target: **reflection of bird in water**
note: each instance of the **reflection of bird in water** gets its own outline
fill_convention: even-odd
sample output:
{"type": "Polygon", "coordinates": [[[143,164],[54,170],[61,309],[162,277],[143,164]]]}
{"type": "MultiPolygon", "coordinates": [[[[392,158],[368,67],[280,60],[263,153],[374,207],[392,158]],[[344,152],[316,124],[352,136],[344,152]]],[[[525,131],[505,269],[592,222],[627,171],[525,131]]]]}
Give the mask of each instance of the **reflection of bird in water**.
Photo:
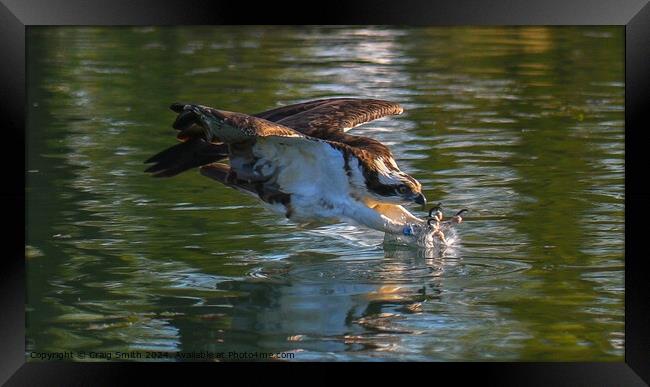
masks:
{"type": "MultiPolygon", "coordinates": [[[[296,263],[293,256],[286,261],[265,262],[253,276],[219,282],[214,286],[220,291],[211,298],[207,310],[216,309],[223,314],[219,328],[222,332],[214,334],[223,340],[202,341],[203,350],[218,352],[229,351],[233,347],[240,352],[242,347],[257,350],[269,349],[287,351],[296,350],[310,352],[320,360],[330,355],[344,356],[350,348],[366,347],[371,352],[402,339],[398,335],[421,332],[421,328],[408,322],[408,315],[426,313],[427,305],[441,301],[445,267],[457,264],[441,259],[424,258],[416,250],[402,246],[391,246],[382,257],[376,257],[367,261],[360,260],[343,261],[326,259],[296,263]]],[[[197,330],[205,332],[205,325],[197,328],[195,319],[187,319],[181,336],[196,335],[197,330]]],[[[295,358],[310,360],[304,353],[295,358]]]]}
{"type": "Polygon", "coordinates": [[[146,160],[155,164],[146,170],[158,177],[173,176],[191,168],[200,167],[201,173],[239,191],[255,196],[268,208],[294,221],[305,222],[334,219],[351,220],[371,228],[394,234],[411,235],[426,228],[426,222],[412,215],[402,204],[415,203],[425,206],[426,202],[419,182],[399,169],[388,147],[376,140],[345,133],[350,129],[370,121],[389,115],[401,114],[403,110],[399,105],[388,101],[366,99],[334,98],[289,105],[253,115],[230,112],[193,104],[172,104],[171,109],[179,114],[173,126],[180,131],[177,138],[183,142],[169,148],[146,160]]]}

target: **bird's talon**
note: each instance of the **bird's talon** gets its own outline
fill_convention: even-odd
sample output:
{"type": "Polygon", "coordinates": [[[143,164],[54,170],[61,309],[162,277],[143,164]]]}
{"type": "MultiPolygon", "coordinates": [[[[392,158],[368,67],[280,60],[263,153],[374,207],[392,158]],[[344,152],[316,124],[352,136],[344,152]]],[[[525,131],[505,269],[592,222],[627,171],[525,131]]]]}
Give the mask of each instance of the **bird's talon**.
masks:
{"type": "Polygon", "coordinates": [[[461,216],[461,214],[469,211],[466,209],[462,209],[451,218],[451,221],[454,223],[458,223],[458,224],[462,223],[463,219],[461,216]]]}
{"type": "Polygon", "coordinates": [[[428,217],[431,218],[433,217],[433,212],[436,211],[440,213],[442,208],[441,203],[440,201],[436,206],[432,207],[429,211],[428,217]]]}

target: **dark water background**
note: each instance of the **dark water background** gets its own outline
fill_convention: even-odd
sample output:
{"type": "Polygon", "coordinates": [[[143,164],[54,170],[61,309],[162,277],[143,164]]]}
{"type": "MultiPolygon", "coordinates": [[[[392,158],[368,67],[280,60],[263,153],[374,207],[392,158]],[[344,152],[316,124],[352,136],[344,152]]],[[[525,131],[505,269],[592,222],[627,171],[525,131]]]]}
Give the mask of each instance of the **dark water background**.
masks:
{"type": "Polygon", "coordinates": [[[203,27],[181,28],[30,28],[28,36],[27,231],[27,353],[46,351],[159,351],[171,354],[194,351],[293,351],[296,360],[622,360],[624,344],[624,64],[623,27],[395,28],[203,27]],[[143,159],[174,143],[170,102],[190,101],[250,114],[280,105],[327,96],[373,97],[400,102],[407,112],[355,130],[390,144],[402,169],[421,180],[430,202],[442,201],[449,212],[465,207],[471,210],[459,231],[461,242],[442,258],[421,250],[383,244],[382,233],[341,224],[306,231],[265,211],[254,201],[193,171],[165,181],[144,175],[143,159]]]}

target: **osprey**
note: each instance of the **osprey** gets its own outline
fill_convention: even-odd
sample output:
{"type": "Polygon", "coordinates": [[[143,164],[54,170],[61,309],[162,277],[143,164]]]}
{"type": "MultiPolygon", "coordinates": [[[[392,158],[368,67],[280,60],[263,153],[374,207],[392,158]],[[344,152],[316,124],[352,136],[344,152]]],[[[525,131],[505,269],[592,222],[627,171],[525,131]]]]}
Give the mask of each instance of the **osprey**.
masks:
{"type": "Polygon", "coordinates": [[[347,130],[385,116],[401,114],[403,110],[400,105],[388,101],[369,99],[335,98],[311,101],[282,107],[252,115],[221,110],[202,105],[174,103],[170,108],[179,115],[172,126],[179,131],[177,138],[182,142],[155,155],[145,162],[154,164],[146,170],[156,177],[169,177],[198,166],[202,174],[240,191],[257,197],[268,208],[296,222],[308,222],[318,220],[351,220],[371,228],[394,234],[412,235],[414,230],[426,226],[425,221],[413,215],[401,205],[414,202],[424,207],[426,202],[420,182],[399,169],[388,147],[374,139],[348,134],[347,130]]]}

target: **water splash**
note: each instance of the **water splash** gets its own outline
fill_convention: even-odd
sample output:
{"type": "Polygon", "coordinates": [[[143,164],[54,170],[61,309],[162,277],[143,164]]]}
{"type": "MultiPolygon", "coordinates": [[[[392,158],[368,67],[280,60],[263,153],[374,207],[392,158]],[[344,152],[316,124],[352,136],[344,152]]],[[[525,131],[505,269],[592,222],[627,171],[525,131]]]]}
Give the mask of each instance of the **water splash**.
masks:
{"type": "Polygon", "coordinates": [[[411,236],[407,236],[390,234],[386,234],[384,238],[384,247],[394,245],[411,247],[417,249],[423,256],[432,258],[437,257],[450,256],[454,256],[460,245],[461,237],[456,229],[457,223],[447,222],[441,222],[438,230],[444,235],[444,239],[439,236],[433,227],[426,227],[416,230],[415,234],[411,236]]]}

